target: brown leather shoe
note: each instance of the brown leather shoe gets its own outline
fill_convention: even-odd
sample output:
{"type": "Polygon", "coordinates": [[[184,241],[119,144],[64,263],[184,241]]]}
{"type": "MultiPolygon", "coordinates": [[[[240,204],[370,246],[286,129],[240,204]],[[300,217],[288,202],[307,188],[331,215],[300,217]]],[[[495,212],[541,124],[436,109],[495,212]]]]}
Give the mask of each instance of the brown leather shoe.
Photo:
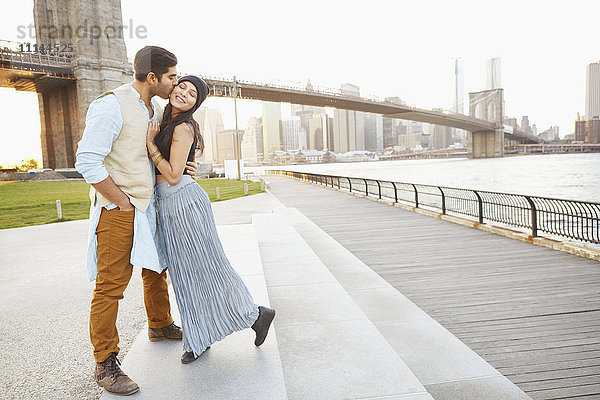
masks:
{"type": "Polygon", "coordinates": [[[153,342],[165,340],[182,340],[182,329],[173,323],[168,326],[163,328],[148,328],[148,334],[149,340],[153,342]]]}
{"type": "Polygon", "coordinates": [[[96,364],[94,375],[97,384],[111,394],[124,396],[133,394],[139,390],[139,386],[124,373],[119,367],[120,362],[117,358],[116,353],[112,353],[105,361],[96,364]]]}

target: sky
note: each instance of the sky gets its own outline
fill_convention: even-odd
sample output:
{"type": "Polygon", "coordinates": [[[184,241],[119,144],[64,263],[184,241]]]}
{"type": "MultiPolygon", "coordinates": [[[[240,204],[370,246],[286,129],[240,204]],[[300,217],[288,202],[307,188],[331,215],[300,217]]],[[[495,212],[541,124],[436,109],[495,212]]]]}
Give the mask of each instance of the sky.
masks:
{"type": "MultiPolygon", "coordinates": [[[[485,1],[457,0],[404,1],[398,0],[360,2],[309,0],[298,2],[266,1],[220,1],[204,2],[173,0],[168,2],[128,0],[122,2],[123,23],[130,30],[143,27],[146,33],[138,36],[129,34],[125,38],[129,59],[139,48],[149,44],[163,46],[178,55],[178,72],[272,83],[292,83],[303,87],[309,78],[313,85],[335,89],[345,82],[360,86],[361,94],[382,98],[396,95],[410,104],[421,107],[449,109],[452,105],[454,82],[453,58],[463,58],[465,93],[484,90],[486,58],[500,57],[507,116],[518,119],[527,114],[531,125],[536,123],[539,133],[555,124],[559,126],[561,137],[572,132],[577,111],[583,114],[585,98],[585,70],[587,65],[600,60],[600,49],[597,30],[600,1],[545,2],[522,0],[485,1]]],[[[0,150],[0,162],[15,162],[26,157],[41,158],[39,117],[36,94],[16,92],[11,89],[0,89],[0,108],[4,125],[0,150]]],[[[0,40],[18,40],[18,26],[33,24],[33,0],[4,3],[0,27],[0,40]]],[[[233,99],[209,99],[203,105],[223,111],[225,128],[234,128],[233,99]]],[[[261,102],[245,100],[238,103],[238,125],[243,130],[250,116],[261,116],[261,102]]]]}

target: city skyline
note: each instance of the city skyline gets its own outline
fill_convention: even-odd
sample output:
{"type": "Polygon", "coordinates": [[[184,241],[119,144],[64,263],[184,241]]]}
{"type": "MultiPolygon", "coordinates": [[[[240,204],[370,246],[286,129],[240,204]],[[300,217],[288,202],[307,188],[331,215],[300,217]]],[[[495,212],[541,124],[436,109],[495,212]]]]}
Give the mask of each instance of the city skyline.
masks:
{"type": "MultiPolygon", "coordinates": [[[[438,2],[433,13],[429,4],[387,4],[381,1],[372,2],[368,9],[351,7],[339,2],[322,3],[309,1],[300,6],[284,10],[279,3],[271,1],[255,3],[230,2],[188,6],[206,15],[228,15],[230,9],[238,9],[237,14],[253,21],[252,28],[235,28],[229,18],[205,18],[201,30],[198,24],[178,24],[177,30],[164,23],[166,18],[153,7],[141,7],[141,1],[123,2],[123,22],[132,25],[144,25],[147,29],[147,38],[125,38],[130,59],[142,45],[150,43],[164,46],[176,53],[179,59],[179,71],[267,82],[291,81],[304,86],[309,79],[314,85],[338,88],[344,82],[359,86],[362,94],[383,98],[397,96],[408,103],[428,108],[450,109],[454,104],[455,77],[453,60],[458,57],[463,59],[465,93],[483,90],[485,81],[485,60],[497,57],[502,59],[502,82],[505,93],[507,115],[520,121],[524,114],[542,131],[558,124],[562,136],[573,132],[576,112],[584,113],[586,67],[600,58],[593,46],[593,9],[600,9],[596,2],[573,2],[568,5],[551,5],[540,9],[535,5],[512,1],[504,2],[490,14],[486,6],[477,2],[461,1],[450,4],[438,2]],[[489,29],[495,23],[507,24],[512,18],[524,15],[530,18],[516,34],[507,29],[489,29]],[[395,45],[395,38],[413,35],[415,40],[401,40],[402,45],[395,45]],[[309,53],[293,43],[311,43],[309,53]],[[543,17],[543,27],[534,23],[543,17]],[[547,29],[553,24],[561,29],[547,29]]],[[[39,121],[36,95],[3,89],[0,93],[0,107],[15,118],[7,124],[7,132],[19,132],[0,153],[0,162],[24,150],[34,153],[32,147],[39,146],[39,121]]],[[[32,0],[5,5],[12,24],[2,23],[0,39],[16,40],[18,25],[27,25],[33,21],[32,0]]],[[[239,101],[238,106],[240,129],[244,129],[249,118],[261,116],[261,102],[239,101]]],[[[231,99],[207,99],[206,107],[221,109],[225,128],[233,128],[233,105],[231,99]]],[[[289,116],[289,106],[283,104],[282,117],[289,116]]]]}

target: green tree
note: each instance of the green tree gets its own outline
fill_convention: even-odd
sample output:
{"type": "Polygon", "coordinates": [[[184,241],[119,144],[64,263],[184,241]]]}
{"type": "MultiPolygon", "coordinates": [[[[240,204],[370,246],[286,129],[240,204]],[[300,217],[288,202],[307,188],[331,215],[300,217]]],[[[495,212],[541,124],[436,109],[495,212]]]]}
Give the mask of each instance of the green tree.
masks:
{"type": "Polygon", "coordinates": [[[37,169],[39,168],[39,164],[38,160],[30,158],[28,159],[24,159],[22,160],[20,165],[16,166],[17,170],[20,172],[25,172],[31,169],[37,169]]]}

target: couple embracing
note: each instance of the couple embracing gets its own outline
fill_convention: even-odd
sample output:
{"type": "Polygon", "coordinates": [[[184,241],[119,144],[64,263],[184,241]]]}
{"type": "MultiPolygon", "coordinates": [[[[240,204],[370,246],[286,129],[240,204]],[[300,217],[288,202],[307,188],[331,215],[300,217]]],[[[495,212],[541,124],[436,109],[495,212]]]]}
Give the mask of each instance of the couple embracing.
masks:
{"type": "Polygon", "coordinates": [[[89,328],[96,364],[94,376],[97,383],[109,393],[124,395],[135,393],[140,387],[120,369],[117,357],[119,340],[116,325],[118,303],[131,278],[133,266],[141,267],[149,341],[182,340],[184,351],[180,361],[186,364],[194,361],[215,342],[238,330],[251,328],[256,332],[255,345],[260,346],[264,342],[276,311],[256,305],[247,288],[226,257],[219,239],[208,195],[192,178],[196,171],[194,155],[204,148],[203,139],[193,115],[208,95],[210,89],[203,80],[195,76],[177,77],[175,55],[161,47],[147,46],[137,52],[134,60],[135,80],[105,93],[91,103],[87,113],[85,130],[78,145],[76,168],[92,186],[90,190],[91,205],[87,262],[88,278],[95,281],[90,313],[89,328]],[[168,268],[182,319],[182,328],[175,325],[171,316],[166,276],[168,268]],[[170,100],[163,111],[154,99],[154,95],[170,100]]]}

